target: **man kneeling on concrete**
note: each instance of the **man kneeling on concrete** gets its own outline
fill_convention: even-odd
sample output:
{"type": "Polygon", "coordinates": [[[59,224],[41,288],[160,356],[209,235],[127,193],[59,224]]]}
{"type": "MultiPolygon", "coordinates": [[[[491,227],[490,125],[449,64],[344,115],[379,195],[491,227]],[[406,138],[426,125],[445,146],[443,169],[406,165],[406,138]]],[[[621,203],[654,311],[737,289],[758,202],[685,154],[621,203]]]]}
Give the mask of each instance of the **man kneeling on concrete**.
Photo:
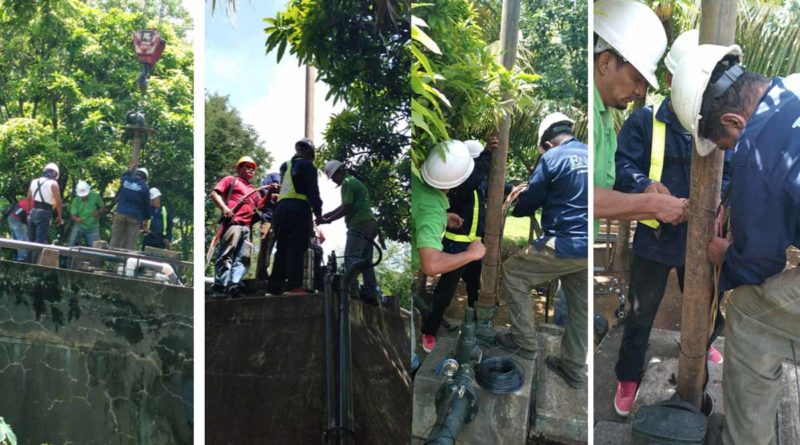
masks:
{"type": "Polygon", "coordinates": [[[724,444],[775,444],[776,416],[782,393],[788,390],[782,384],[783,360],[796,360],[797,343],[800,339],[800,268],[785,269],[787,260],[786,251],[791,244],[800,247],[800,89],[800,74],[770,78],[744,70],[738,61],[742,53],[738,46],[701,45],[682,59],[674,77],[672,96],[676,114],[684,127],[691,130],[700,156],[708,155],[718,147],[724,150],[734,148],[730,189],[730,223],[732,238],[713,236],[708,246],[709,261],[721,267],[720,291],[733,289],[726,312],[727,319],[723,381],[725,419],[722,440],[724,444]]]}
{"type": "Polygon", "coordinates": [[[561,113],[553,113],[545,118],[539,128],[539,146],[545,151],[529,182],[527,190],[521,194],[513,212],[514,217],[534,216],[536,210],[542,208],[541,223],[544,235],[505,261],[502,268],[506,297],[509,303],[511,326],[510,332],[497,336],[496,341],[502,348],[531,360],[535,359],[538,346],[530,291],[533,286],[560,278],[567,298],[568,314],[564,335],[561,341],[561,357],[547,356],[547,367],[560,376],[573,388],[583,388],[586,379],[584,367],[587,352],[588,214],[587,202],[588,176],[587,146],[571,136],[573,121],[561,113]]]}
{"type": "Polygon", "coordinates": [[[359,262],[365,260],[370,264],[362,271],[363,281],[363,289],[359,294],[357,282],[354,280],[351,290],[351,298],[361,297],[364,301],[373,304],[377,304],[377,288],[378,284],[372,264],[373,260],[373,241],[378,234],[378,224],[372,213],[371,202],[367,187],[363,183],[353,176],[348,174],[342,162],[334,159],[326,163],[324,170],[327,177],[341,187],[341,205],[331,212],[322,215],[321,223],[330,223],[344,216],[347,228],[347,234],[344,259],[346,272],[350,270],[359,262]]]}

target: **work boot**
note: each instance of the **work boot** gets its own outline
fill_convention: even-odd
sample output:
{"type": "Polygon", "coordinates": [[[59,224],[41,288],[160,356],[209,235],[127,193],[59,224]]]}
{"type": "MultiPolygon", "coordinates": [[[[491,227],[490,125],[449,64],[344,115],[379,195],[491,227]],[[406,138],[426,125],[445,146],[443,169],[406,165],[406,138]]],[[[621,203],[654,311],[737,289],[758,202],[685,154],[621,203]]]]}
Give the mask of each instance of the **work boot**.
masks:
{"type": "Polygon", "coordinates": [[[528,360],[535,360],[538,352],[535,350],[524,348],[516,343],[513,339],[510,332],[506,333],[500,334],[495,336],[495,344],[505,351],[510,352],[528,360]]]}
{"type": "Polygon", "coordinates": [[[635,399],[639,387],[639,383],[635,381],[618,381],[617,389],[615,394],[614,405],[616,413],[623,417],[627,417],[629,414],[635,399]]]}
{"type": "Polygon", "coordinates": [[[585,388],[585,378],[575,377],[572,373],[568,372],[564,362],[560,357],[552,356],[546,356],[545,362],[548,368],[560,377],[571,387],[579,390],[585,388]]]}
{"type": "Polygon", "coordinates": [[[708,417],[705,444],[708,445],[723,445],[722,436],[724,425],[724,415],[715,412],[708,417]]]}

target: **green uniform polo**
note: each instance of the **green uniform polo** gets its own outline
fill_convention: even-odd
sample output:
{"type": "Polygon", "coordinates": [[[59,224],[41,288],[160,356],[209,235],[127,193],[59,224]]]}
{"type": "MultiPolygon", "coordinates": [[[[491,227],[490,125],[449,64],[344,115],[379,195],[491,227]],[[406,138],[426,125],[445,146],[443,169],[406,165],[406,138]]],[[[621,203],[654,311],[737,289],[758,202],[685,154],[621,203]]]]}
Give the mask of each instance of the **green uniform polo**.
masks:
{"type": "MultiPolygon", "coordinates": [[[[594,104],[593,108],[594,128],[593,132],[594,140],[593,144],[594,150],[594,185],[601,188],[612,189],[615,181],[615,154],[617,147],[617,136],[613,116],[613,110],[606,107],[603,103],[596,85],[594,85],[594,104]]],[[[599,219],[594,219],[594,236],[597,236],[599,229],[599,219]]]]}
{"type": "Polygon", "coordinates": [[[443,250],[442,238],[447,226],[447,210],[449,206],[449,201],[443,192],[424,183],[417,175],[412,173],[411,187],[412,191],[412,242],[412,267],[415,271],[420,268],[418,248],[432,248],[439,251],[443,250]]]}
{"type": "Polygon", "coordinates": [[[97,193],[93,191],[90,191],[85,200],[77,196],[73,198],[70,204],[70,214],[82,219],[83,223],[77,225],[82,229],[88,230],[98,228],[99,226],[99,219],[91,214],[103,207],[103,202],[97,193]]]}
{"type": "Polygon", "coordinates": [[[368,191],[365,185],[355,177],[349,175],[344,178],[341,187],[341,201],[343,205],[352,205],[350,212],[345,217],[345,222],[348,229],[357,227],[367,222],[375,220],[371,208],[371,202],[368,191]]]}

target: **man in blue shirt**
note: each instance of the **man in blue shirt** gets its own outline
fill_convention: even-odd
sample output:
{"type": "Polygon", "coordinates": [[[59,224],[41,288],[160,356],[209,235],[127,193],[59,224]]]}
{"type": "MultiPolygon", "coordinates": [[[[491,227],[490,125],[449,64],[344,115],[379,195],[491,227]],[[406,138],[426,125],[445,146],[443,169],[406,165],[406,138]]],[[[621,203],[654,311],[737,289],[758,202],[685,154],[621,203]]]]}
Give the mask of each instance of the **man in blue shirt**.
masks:
{"type": "Polygon", "coordinates": [[[538,347],[530,289],[539,284],[560,278],[567,298],[568,319],[561,345],[561,357],[547,356],[546,365],[565,380],[567,384],[576,389],[584,387],[586,378],[584,367],[587,352],[588,228],[588,147],[572,136],[572,121],[559,113],[559,120],[545,119],[542,124],[544,131],[540,131],[539,145],[545,152],[530,179],[527,190],[521,194],[513,212],[514,217],[534,216],[535,211],[541,207],[541,225],[544,235],[505,261],[502,266],[503,280],[511,321],[510,332],[496,336],[496,342],[504,349],[531,360],[535,358],[538,347]]]}
{"type": "Polygon", "coordinates": [[[787,266],[786,250],[792,245],[800,247],[800,75],[772,79],[745,70],[738,62],[742,52],[738,46],[701,45],[686,56],[676,72],[673,92],[676,113],[684,126],[692,130],[699,154],[705,155],[717,148],[735,150],[731,159],[730,224],[731,236],[714,235],[707,247],[710,261],[721,268],[720,291],[732,289],[726,313],[726,359],[723,371],[725,416],[722,438],[724,444],[775,444],[775,419],[781,395],[783,361],[797,356],[796,345],[800,337],[800,268],[787,266]]]}
{"type": "Polygon", "coordinates": [[[140,233],[147,230],[147,223],[151,216],[149,188],[147,184],[148,172],[146,168],[139,168],[132,164],[126,172],[122,175],[120,188],[117,194],[117,206],[112,225],[112,235],[109,245],[113,248],[119,248],[129,250],[136,250],[140,233]]]}
{"type": "Polygon", "coordinates": [[[149,189],[149,194],[151,202],[151,219],[150,228],[143,239],[142,246],[143,249],[148,246],[154,247],[160,249],[169,249],[171,243],[173,224],[171,215],[166,206],[162,205],[161,199],[162,195],[158,188],[153,187],[149,189]]]}
{"type": "MultiPolygon", "coordinates": [[[[630,310],[625,320],[623,337],[616,366],[618,382],[614,403],[615,410],[621,416],[627,416],[634,401],[644,370],[645,360],[650,332],[665,291],[671,269],[677,268],[679,288],[683,291],[687,230],[687,222],[676,225],[646,220],[638,223],[635,231],[628,293],[630,310]]],[[[671,100],[668,96],[660,104],[639,109],[626,120],[619,133],[615,158],[616,170],[615,190],[627,193],[645,193],[664,194],[688,200],[691,173],[692,137],[681,125],[674,113],[671,100]]],[[[671,86],[673,73],[680,58],[687,51],[697,46],[698,33],[695,29],[678,37],[666,57],[667,83],[671,86]]],[[[712,347],[709,352],[709,361],[722,363],[722,355],[712,347]]],[[[727,162],[723,181],[727,182],[727,162]]]]}
{"type": "Polygon", "coordinates": [[[305,293],[303,286],[303,278],[304,256],[308,250],[313,227],[312,215],[321,222],[322,201],[320,197],[317,179],[317,171],[313,164],[315,150],[312,140],[302,139],[295,144],[296,155],[289,161],[281,165],[280,174],[282,181],[279,200],[273,214],[273,223],[276,234],[277,249],[269,280],[269,292],[276,295],[288,291],[292,293],[305,293]]]}

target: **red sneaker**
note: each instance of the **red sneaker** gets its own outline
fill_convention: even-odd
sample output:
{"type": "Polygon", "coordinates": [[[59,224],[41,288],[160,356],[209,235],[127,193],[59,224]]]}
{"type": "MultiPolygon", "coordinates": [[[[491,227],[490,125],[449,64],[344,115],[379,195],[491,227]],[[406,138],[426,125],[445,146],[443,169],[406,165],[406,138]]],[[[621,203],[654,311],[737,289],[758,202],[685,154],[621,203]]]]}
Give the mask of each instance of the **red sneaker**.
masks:
{"type": "Polygon", "coordinates": [[[629,414],[635,399],[639,385],[636,381],[618,381],[618,383],[614,401],[614,406],[617,414],[623,417],[627,417],[629,414]]]}
{"type": "Polygon", "coordinates": [[[285,293],[292,294],[299,294],[303,295],[305,294],[309,294],[309,292],[302,288],[298,287],[288,291],[285,293]]]}
{"type": "Polygon", "coordinates": [[[422,337],[422,346],[423,350],[427,353],[431,353],[434,348],[435,348],[436,344],[436,337],[431,335],[423,334],[422,337]]]}
{"type": "Polygon", "coordinates": [[[722,364],[724,360],[724,358],[721,352],[720,352],[712,346],[711,346],[708,352],[707,359],[710,362],[716,364],[722,364]]]}

